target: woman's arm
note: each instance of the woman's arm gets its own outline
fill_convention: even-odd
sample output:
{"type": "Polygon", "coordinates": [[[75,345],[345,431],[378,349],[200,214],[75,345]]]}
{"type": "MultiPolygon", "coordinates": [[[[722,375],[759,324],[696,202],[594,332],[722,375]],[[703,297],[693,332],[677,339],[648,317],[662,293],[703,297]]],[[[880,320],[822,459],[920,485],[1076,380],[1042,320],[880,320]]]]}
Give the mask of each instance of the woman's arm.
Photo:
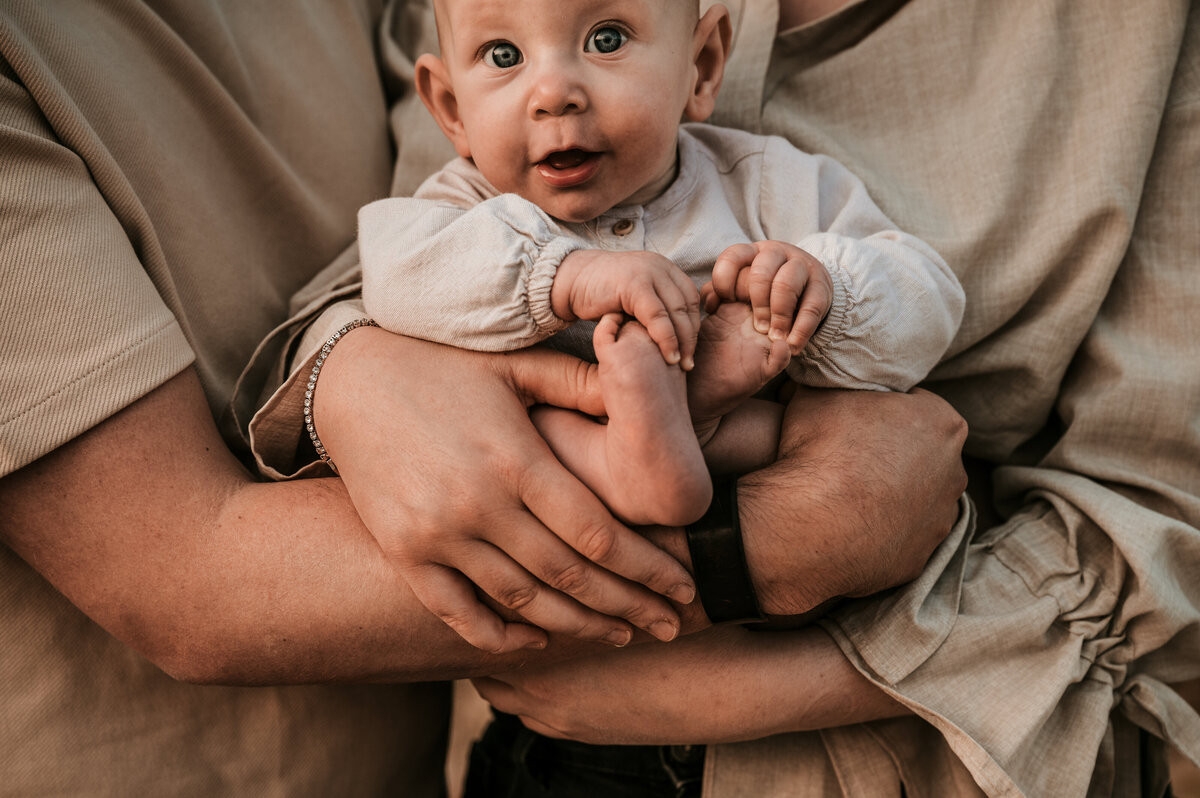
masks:
{"type": "MultiPolygon", "coordinates": [[[[339,479],[315,479],[284,483],[257,483],[239,466],[217,434],[195,374],[188,370],[66,445],[0,481],[0,534],[3,540],[95,621],[175,677],[186,681],[242,684],[441,679],[519,665],[533,652],[496,657],[474,649],[419,604],[360,519],[339,479]]],[[[492,485],[501,465],[520,478],[525,503],[569,493],[554,476],[552,457],[526,446],[518,426],[510,432],[478,439],[513,455],[499,463],[477,463],[446,483],[426,482],[426,508],[481,505],[480,486],[492,485]],[[444,484],[458,484],[459,493],[446,497],[444,484]]],[[[546,567],[586,599],[620,608],[635,618],[675,613],[645,590],[602,576],[589,580],[591,566],[568,550],[566,557],[547,557],[546,567]]],[[[569,378],[502,357],[492,370],[457,376],[454,386],[486,405],[486,397],[514,393],[514,383],[536,393],[559,379],[562,392],[569,378]]],[[[587,504],[562,502],[552,518],[564,531],[607,539],[609,560],[627,557],[621,531],[608,515],[587,504]]],[[[489,523],[517,535],[536,523],[508,484],[491,490],[489,523]]],[[[428,460],[448,456],[442,448],[416,449],[413,441],[388,435],[385,443],[394,455],[410,460],[417,450],[428,460]]],[[[599,638],[621,622],[579,610],[579,636],[599,638]]],[[[536,607],[552,592],[526,574],[522,589],[509,593],[536,607]]],[[[541,633],[518,626],[527,633],[519,642],[544,643],[541,633]]],[[[422,418],[427,429],[443,428],[432,412],[422,418]]],[[[555,641],[548,647],[563,654],[575,643],[555,641]]],[[[433,517],[443,524],[464,522],[450,513],[433,517]]],[[[430,385],[431,402],[442,396],[430,385]]]]}

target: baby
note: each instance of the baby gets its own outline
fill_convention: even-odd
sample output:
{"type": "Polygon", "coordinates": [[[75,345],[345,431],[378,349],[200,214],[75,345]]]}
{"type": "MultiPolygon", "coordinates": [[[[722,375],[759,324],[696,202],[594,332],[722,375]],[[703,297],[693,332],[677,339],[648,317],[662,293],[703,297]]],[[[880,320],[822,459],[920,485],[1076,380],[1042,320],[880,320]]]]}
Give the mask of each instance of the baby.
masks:
{"type": "Polygon", "coordinates": [[[927,244],[894,228],[857,179],[832,159],[802,153],[783,140],[699,124],[712,113],[729,45],[729,16],[721,5],[700,14],[698,0],[436,0],[441,57],[425,54],[416,62],[416,85],[422,99],[460,156],[423,184],[414,197],[385,199],[361,209],[359,232],[366,310],[381,325],[398,333],[477,350],[505,351],[544,342],[598,361],[606,423],[558,408],[536,407],[531,417],[557,457],[628,523],[682,525],[699,518],[711,497],[710,471],[745,472],[774,460],[782,406],[752,398],[786,368],[792,379],[812,386],[907,390],[923,378],[948,348],[963,312],[963,293],[949,268],[927,244]]]}

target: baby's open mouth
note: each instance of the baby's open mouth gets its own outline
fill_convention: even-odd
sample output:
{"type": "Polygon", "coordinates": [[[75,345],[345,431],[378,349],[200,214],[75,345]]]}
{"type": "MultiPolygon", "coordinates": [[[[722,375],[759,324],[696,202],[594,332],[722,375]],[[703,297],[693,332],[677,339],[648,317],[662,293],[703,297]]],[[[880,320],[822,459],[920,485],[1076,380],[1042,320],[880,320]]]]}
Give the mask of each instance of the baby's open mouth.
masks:
{"type": "Polygon", "coordinates": [[[550,153],[541,163],[555,170],[566,170],[578,167],[595,154],[578,148],[550,153]]]}
{"type": "Polygon", "coordinates": [[[549,186],[560,189],[571,189],[588,183],[597,172],[600,162],[600,153],[592,152],[576,148],[552,152],[536,164],[537,171],[549,186]]]}

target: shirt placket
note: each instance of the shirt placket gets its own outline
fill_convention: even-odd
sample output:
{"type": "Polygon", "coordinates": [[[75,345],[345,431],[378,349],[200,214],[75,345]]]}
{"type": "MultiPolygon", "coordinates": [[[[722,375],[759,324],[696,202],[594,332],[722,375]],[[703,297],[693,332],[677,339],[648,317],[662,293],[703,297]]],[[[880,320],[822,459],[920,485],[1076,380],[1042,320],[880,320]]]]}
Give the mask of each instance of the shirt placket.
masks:
{"type": "Polygon", "coordinates": [[[592,235],[598,240],[599,248],[612,251],[628,251],[645,249],[645,235],[644,210],[642,206],[619,208],[598,218],[591,227],[592,235]]]}

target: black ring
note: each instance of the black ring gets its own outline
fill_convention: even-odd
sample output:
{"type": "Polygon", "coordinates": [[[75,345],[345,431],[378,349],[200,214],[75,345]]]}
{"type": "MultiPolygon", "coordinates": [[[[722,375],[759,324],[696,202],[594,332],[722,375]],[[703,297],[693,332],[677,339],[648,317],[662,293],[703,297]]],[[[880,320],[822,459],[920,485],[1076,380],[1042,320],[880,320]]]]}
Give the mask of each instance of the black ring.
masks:
{"type": "Polygon", "coordinates": [[[698,521],[686,527],[686,535],[698,592],[706,614],[714,623],[735,622],[759,622],[767,620],[760,609],[745,557],[738,514],[737,476],[714,479],[712,501],[707,511],[698,521]]]}

